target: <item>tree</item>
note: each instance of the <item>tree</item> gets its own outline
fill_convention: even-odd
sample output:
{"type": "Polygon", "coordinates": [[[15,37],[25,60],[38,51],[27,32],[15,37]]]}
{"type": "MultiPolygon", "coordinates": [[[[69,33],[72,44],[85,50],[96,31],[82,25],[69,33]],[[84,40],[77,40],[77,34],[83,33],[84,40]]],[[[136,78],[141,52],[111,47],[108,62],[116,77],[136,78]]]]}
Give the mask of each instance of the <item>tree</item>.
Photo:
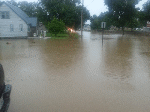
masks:
{"type": "Polygon", "coordinates": [[[36,17],[37,15],[37,11],[38,3],[34,2],[20,1],[22,2],[18,2],[18,7],[22,10],[30,17],[36,17]]]}
{"type": "Polygon", "coordinates": [[[36,17],[38,13],[38,11],[39,3],[37,2],[32,2],[22,1],[17,3],[15,0],[9,0],[11,1],[7,1],[7,3],[11,4],[17,7],[18,7],[23,11],[30,17],[36,17]]]}
{"type": "Polygon", "coordinates": [[[93,15],[93,18],[92,16],[90,20],[91,22],[91,29],[94,30],[101,29],[101,22],[106,22],[106,29],[109,29],[112,24],[111,17],[110,13],[108,12],[103,12],[105,13],[101,13],[99,16],[93,15]]]}
{"type": "Polygon", "coordinates": [[[146,26],[147,22],[146,15],[144,11],[142,10],[140,11],[138,11],[138,19],[139,23],[138,27],[141,27],[146,26]]]}
{"type": "Polygon", "coordinates": [[[134,27],[135,28],[139,26],[139,23],[138,18],[133,18],[129,21],[131,22],[128,22],[126,26],[130,28],[131,28],[131,31],[134,27]]]}
{"type": "Polygon", "coordinates": [[[17,2],[14,1],[16,0],[9,0],[11,1],[6,1],[9,3],[13,5],[18,7],[23,11],[30,17],[37,17],[39,21],[41,21],[46,24],[47,23],[48,23],[47,11],[45,10],[43,5],[41,3],[37,2],[33,2],[21,1],[17,3],[17,2]]]}
{"type": "Polygon", "coordinates": [[[18,7],[18,5],[16,1],[14,0],[9,0],[11,1],[6,1],[9,3],[13,5],[18,7]]]}
{"type": "MultiPolygon", "coordinates": [[[[41,4],[43,5],[43,10],[44,10],[48,13],[47,18],[48,18],[47,21],[51,21],[52,20],[54,16],[59,19],[60,19],[64,22],[67,27],[71,27],[76,29],[80,24],[81,22],[81,6],[76,6],[76,3],[79,3],[79,0],[41,0],[41,4]]],[[[84,7],[83,9],[83,13],[84,17],[83,20],[84,22],[89,19],[90,15],[89,11],[84,7]]]]}
{"type": "Polygon", "coordinates": [[[90,19],[91,25],[91,29],[94,30],[100,29],[100,26],[99,28],[100,24],[100,23],[97,16],[95,15],[93,15],[90,19]]]}
{"type": "Polygon", "coordinates": [[[142,9],[139,13],[139,20],[141,24],[141,25],[146,26],[147,21],[150,21],[150,1],[147,1],[144,5],[143,3],[143,8],[142,9]]]}
{"type": "Polygon", "coordinates": [[[61,33],[65,31],[65,23],[64,25],[63,21],[59,20],[55,17],[54,18],[51,22],[49,22],[47,27],[50,33],[55,34],[55,38],[57,34],[60,33],[61,33]]]}
{"type": "Polygon", "coordinates": [[[136,26],[135,23],[138,23],[136,22],[137,18],[137,13],[136,13],[137,11],[135,7],[135,5],[141,0],[106,0],[104,1],[107,6],[108,6],[109,12],[110,12],[112,16],[113,24],[114,25],[118,27],[122,27],[123,34],[124,36],[124,29],[126,25],[128,28],[128,26],[132,27],[132,28],[136,26]],[[132,24],[133,23],[135,24],[132,24]]]}
{"type": "MultiPolygon", "coordinates": [[[[30,2],[24,1],[16,3],[15,0],[14,0],[7,1],[7,2],[18,7],[22,10],[30,17],[37,17],[39,21],[43,22],[45,25],[52,20],[54,16],[58,19],[63,21],[67,27],[71,27],[72,28],[77,29],[81,23],[81,11],[82,7],[80,6],[76,6],[76,3],[80,3],[80,0],[41,0],[41,2],[30,2]]],[[[86,21],[90,18],[90,14],[86,7],[83,7],[83,24],[86,21]]]]}
{"type": "Polygon", "coordinates": [[[144,5],[143,3],[143,8],[144,18],[145,20],[150,21],[150,1],[148,0],[144,5]]]}

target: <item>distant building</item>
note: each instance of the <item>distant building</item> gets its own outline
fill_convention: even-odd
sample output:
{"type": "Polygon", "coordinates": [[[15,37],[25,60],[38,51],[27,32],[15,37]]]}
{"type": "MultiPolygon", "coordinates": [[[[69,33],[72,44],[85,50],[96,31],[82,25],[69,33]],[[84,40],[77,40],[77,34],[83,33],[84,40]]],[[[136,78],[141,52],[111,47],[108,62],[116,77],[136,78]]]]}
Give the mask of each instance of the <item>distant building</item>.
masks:
{"type": "Polygon", "coordinates": [[[147,22],[147,26],[143,28],[143,31],[148,32],[150,32],[150,22],[148,20],[147,22]]]}
{"type": "Polygon", "coordinates": [[[85,24],[83,28],[83,30],[90,31],[91,29],[90,25],[89,24],[85,24]]]}
{"type": "Polygon", "coordinates": [[[118,28],[117,27],[112,25],[110,28],[110,30],[118,30],[118,28]]]}
{"type": "Polygon", "coordinates": [[[42,22],[39,22],[39,24],[37,30],[37,35],[40,36],[40,34],[43,34],[43,31],[47,31],[46,26],[45,28],[45,24],[44,26],[42,22]]]}
{"type": "Polygon", "coordinates": [[[37,18],[35,17],[30,17],[24,12],[19,8],[6,2],[3,2],[0,6],[0,37],[24,37],[33,36],[34,32],[35,34],[37,30],[37,18]]]}

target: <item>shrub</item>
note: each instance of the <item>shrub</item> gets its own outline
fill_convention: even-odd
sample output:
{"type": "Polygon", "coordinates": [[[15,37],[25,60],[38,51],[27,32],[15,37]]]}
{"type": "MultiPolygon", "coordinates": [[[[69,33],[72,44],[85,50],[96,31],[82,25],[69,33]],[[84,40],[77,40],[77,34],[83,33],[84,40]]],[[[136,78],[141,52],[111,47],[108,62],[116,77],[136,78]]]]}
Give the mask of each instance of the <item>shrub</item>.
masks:
{"type": "Polygon", "coordinates": [[[47,28],[48,26],[48,29],[51,34],[55,34],[55,36],[59,33],[64,33],[66,28],[65,29],[65,25],[63,21],[59,20],[58,19],[54,17],[54,18],[50,23],[49,21],[47,28]]]}

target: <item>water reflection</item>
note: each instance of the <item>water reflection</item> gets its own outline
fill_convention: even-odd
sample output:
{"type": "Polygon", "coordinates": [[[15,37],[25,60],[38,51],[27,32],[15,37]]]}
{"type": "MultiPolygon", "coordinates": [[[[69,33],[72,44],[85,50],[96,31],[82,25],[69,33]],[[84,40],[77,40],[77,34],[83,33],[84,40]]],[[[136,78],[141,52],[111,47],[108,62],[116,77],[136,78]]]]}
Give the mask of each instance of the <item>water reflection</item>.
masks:
{"type": "Polygon", "coordinates": [[[133,54],[132,45],[132,41],[130,41],[127,39],[122,38],[118,38],[116,41],[115,45],[110,45],[109,43],[105,44],[105,49],[104,60],[106,75],[109,77],[124,79],[128,78],[132,76],[132,52],[133,54]]]}

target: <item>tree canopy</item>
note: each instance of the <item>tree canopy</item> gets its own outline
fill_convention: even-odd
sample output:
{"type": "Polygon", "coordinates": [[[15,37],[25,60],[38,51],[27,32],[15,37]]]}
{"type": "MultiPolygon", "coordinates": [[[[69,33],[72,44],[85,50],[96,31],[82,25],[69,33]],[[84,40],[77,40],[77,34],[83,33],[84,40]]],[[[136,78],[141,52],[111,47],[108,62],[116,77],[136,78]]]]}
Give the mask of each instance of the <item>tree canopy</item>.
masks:
{"type": "Polygon", "coordinates": [[[138,1],[142,1],[140,0],[104,0],[105,6],[106,4],[108,8],[108,12],[101,13],[99,16],[94,15],[90,20],[91,20],[91,28],[94,29],[100,29],[100,26],[101,22],[106,22],[106,27],[108,30],[111,25],[115,26],[119,28],[122,28],[123,32],[124,35],[124,29],[125,27],[132,28],[132,29],[137,27],[141,25],[140,23],[139,14],[142,18],[143,14],[144,13],[140,13],[138,10],[139,9],[134,6],[140,2],[138,1]]]}
{"type": "Polygon", "coordinates": [[[21,1],[23,2],[18,2],[18,7],[24,11],[29,17],[36,17],[37,15],[37,13],[38,9],[37,11],[38,3],[34,2],[21,1]]]}
{"type": "Polygon", "coordinates": [[[146,24],[147,21],[150,21],[150,1],[148,1],[144,4],[143,5],[142,12],[141,10],[139,14],[140,14],[139,20],[143,22],[143,24],[146,24]]]}
{"type": "Polygon", "coordinates": [[[98,16],[94,15],[90,18],[91,26],[92,31],[93,30],[97,29],[101,29],[101,22],[106,22],[106,24],[107,22],[106,29],[109,29],[112,24],[112,21],[111,16],[109,12],[106,12],[102,13],[98,16]]]}
{"type": "Polygon", "coordinates": [[[31,2],[23,1],[19,1],[18,4],[15,0],[11,0],[6,2],[9,3],[17,7],[18,7],[23,11],[30,17],[37,17],[38,11],[39,13],[38,6],[39,8],[39,3],[37,2],[31,2]]]}
{"type": "MultiPolygon", "coordinates": [[[[48,13],[47,16],[47,21],[51,21],[52,20],[54,16],[59,19],[60,19],[64,22],[66,26],[74,28],[73,27],[76,29],[80,24],[81,22],[81,8],[82,10],[81,6],[76,6],[76,2],[77,3],[81,2],[78,0],[41,0],[41,4],[42,4],[44,10],[48,13]]],[[[88,10],[84,7],[83,10],[83,17],[84,15],[83,20],[84,22],[90,18],[90,14],[88,10]]]]}
{"type": "Polygon", "coordinates": [[[113,19],[114,24],[113,22],[113,24],[118,27],[122,27],[122,28],[126,26],[128,26],[132,28],[135,27],[136,20],[137,14],[137,8],[136,10],[135,5],[141,0],[105,0],[105,4],[108,6],[109,12],[111,12],[113,19]]]}
{"type": "MultiPolygon", "coordinates": [[[[80,0],[41,0],[41,2],[33,2],[21,1],[17,3],[15,0],[9,0],[11,1],[6,1],[9,3],[20,8],[21,9],[30,17],[37,17],[39,21],[44,22],[42,23],[46,24],[52,20],[54,16],[58,19],[63,21],[67,27],[71,27],[76,29],[80,26],[81,22],[81,13],[82,7],[80,6],[76,6],[76,3],[80,4],[80,0]]],[[[86,7],[83,7],[83,23],[89,19],[90,19],[90,14],[86,7]]]]}
{"type": "Polygon", "coordinates": [[[104,0],[105,5],[107,5],[110,12],[111,11],[115,11],[113,10],[117,8],[114,7],[118,6],[119,3],[121,8],[121,6],[126,7],[128,4],[128,3],[132,4],[134,6],[140,2],[138,1],[142,1],[140,0],[104,0]],[[124,5],[125,6],[123,6],[123,5],[124,5]]]}
{"type": "Polygon", "coordinates": [[[138,26],[138,22],[137,17],[138,11],[135,7],[135,5],[139,3],[139,1],[142,1],[140,0],[106,0],[104,1],[105,3],[108,7],[110,14],[111,12],[113,23],[113,25],[118,27],[122,27],[123,33],[124,35],[124,27],[128,27],[133,28],[138,26]]]}

